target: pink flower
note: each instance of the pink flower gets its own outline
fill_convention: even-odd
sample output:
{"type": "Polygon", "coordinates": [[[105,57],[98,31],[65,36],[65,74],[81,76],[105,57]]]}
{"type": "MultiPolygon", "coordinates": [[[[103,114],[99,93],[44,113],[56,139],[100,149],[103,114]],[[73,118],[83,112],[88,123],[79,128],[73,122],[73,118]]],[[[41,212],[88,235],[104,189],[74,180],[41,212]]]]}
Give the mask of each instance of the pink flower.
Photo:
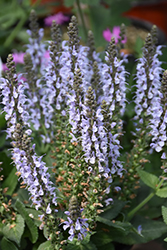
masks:
{"type": "MultiPolygon", "coordinates": [[[[120,38],[119,33],[120,35],[120,26],[115,26],[114,25],[113,30],[112,34],[109,28],[107,28],[107,29],[103,31],[103,36],[106,41],[110,42],[112,37],[116,38],[115,39],[115,42],[118,43],[118,39],[120,38]]],[[[127,40],[125,36],[125,39],[120,42],[125,43],[126,43],[127,40]]]]}
{"type": "MultiPolygon", "coordinates": [[[[13,60],[15,63],[16,64],[20,63],[18,64],[24,64],[24,57],[25,53],[21,52],[16,52],[12,54],[13,56],[13,60]]],[[[3,71],[7,70],[7,68],[6,64],[2,64],[2,69],[3,71]]]]}
{"type": "Polygon", "coordinates": [[[52,22],[54,19],[57,24],[62,24],[67,21],[69,21],[70,18],[67,16],[63,15],[63,14],[62,12],[58,12],[58,13],[52,16],[50,16],[44,19],[45,25],[47,26],[51,26],[52,24],[52,22]]]}
{"type": "Polygon", "coordinates": [[[13,59],[16,64],[18,63],[23,64],[24,62],[24,57],[25,53],[21,52],[17,52],[12,54],[13,55],[13,59]]]}

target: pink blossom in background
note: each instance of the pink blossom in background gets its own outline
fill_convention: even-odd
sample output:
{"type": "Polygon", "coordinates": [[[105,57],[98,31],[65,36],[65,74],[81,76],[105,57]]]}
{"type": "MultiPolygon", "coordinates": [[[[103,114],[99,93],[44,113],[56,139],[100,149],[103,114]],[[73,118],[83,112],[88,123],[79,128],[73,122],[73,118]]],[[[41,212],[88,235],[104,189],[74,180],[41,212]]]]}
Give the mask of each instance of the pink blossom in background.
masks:
{"type": "Polygon", "coordinates": [[[69,17],[64,15],[62,12],[59,12],[56,14],[45,18],[44,21],[46,26],[50,26],[52,25],[52,21],[55,20],[56,23],[60,25],[61,24],[62,24],[67,21],[69,21],[70,18],[69,17]]]}
{"type": "Polygon", "coordinates": [[[23,64],[24,62],[24,57],[25,53],[21,52],[17,52],[12,54],[13,55],[13,59],[16,64],[18,63],[23,64]]]}
{"type": "MultiPolygon", "coordinates": [[[[120,38],[119,33],[120,35],[120,26],[114,26],[113,29],[112,34],[109,28],[107,28],[107,29],[103,31],[103,36],[106,41],[110,42],[112,37],[116,38],[115,39],[115,42],[118,43],[118,39],[120,38]]],[[[125,43],[126,43],[127,39],[125,36],[125,39],[120,42],[125,43]]]]}

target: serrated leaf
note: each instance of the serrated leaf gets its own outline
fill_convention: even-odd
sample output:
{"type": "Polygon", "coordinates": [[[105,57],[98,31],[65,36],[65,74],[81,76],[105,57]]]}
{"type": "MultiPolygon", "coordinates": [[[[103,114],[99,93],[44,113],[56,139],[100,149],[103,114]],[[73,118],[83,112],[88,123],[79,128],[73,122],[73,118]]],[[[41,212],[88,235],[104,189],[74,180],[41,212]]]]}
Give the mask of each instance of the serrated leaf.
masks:
{"type": "Polygon", "coordinates": [[[30,217],[29,214],[26,209],[24,205],[21,201],[17,199],[15,205],[15,206],[17,210],[24,219],[28,227],[31,234],[31,242],[34,243],[37,241],[38,237],[38,231],[37,227],[34,222],[30,217]]]}
{"type": "Polygon", "coordinates": [[[11,228],[10,229],[11,225],[11,224],[8,223],[8,224],[3,227],[3,235],[8,239],[13,241],[17,243],[18,246],[20,246],[20,242],[22,235],[24,231],[24,220],[21,215],[16,215],[16,219],[15,226],[11,228]]]}
{"type": "Polygon", "coordinates": [[[8,189],[6,193],[8,195],[12,195],[16,187],[18,182],[18,178],[15,173],[16,173],[16,169],[14,166],[11,172],[10,172],[8,176],[5,180],[2,185],[3,188],[8,187],[8,189]]]}
{"type": "Polygon", "coordinates": [[[106,245],[112,242],[112,241],[117,242],[124,244],[131,244],[131,243],[133,239],[133,243],[132,244],[139,242],[140,242],[140,240],[141,236],[139,236],[135,233],[133,233],[133,228],[131,224],[131,229],[129,234],[129,228],[126,233],[126,228],[124,231],[117,228],[112,227],[105,225],[101,223],[98,223],[97,226],[97,233],[95,234],[91,237],[91,241],[93,241],[95,245],[99,246],[99,244],[101,249],[106,243],[106,245]],[[137,240],[136,238],[137,235],[137,240]],[[127,242],[124,242],[125,241],[127,242]]]}
{"type": "Polygon", "coordinates": [[[156,176],[152,174],[140,169],[139,171],[138,169],[138,173],[142,181],[148,186],[154,189],[155,190],[156,190],[156,186],[159,182],[159,178],[156,176]]]}
{"type": "Polygon", "coordinates": [[[115,221],[114,223],[111,221],[106,219],[99,216],[97,217],[97,221],[101,222],[111,227],[116,228],[122,231],[126,234],[131,230],[132,226],[129,222],[125,222],[115,221]]]}
{"type": "Polygon", "coordinates": [[[3,250],[18,250],[18,248],[9,240],[5,237],[3,237],[0,243],[0,249],[3,250]]]}
{"type": "Polygon", "coordinates": [[[167,224],[167,207],[163,206],[162,207],[162,214],[164,222],[167,224]]]}
{"type": "Polygon", "coordinates": [[[167,226],[164,222],[158,221],[147,219],[143,217],[139,216],[136,216],[132,222],[136,229],[140,224],[142,228],[142,230],[141,232],[146,242],[156,239],[163,235],[163,234],[167,232],[167,226]]]}
{"type": "Polygon", "coordinates": [[[165,188],[158,189],[156,193],[156,195],[162,198],[167,198],[167,187],[163,187],[165,188]]]}
{"type": "Polygon", "coordinates": [[[100,217],[102,216],[97,216],[97,221],[101,222],[109,226],[114,226],[114,223],[111,221],[107,219],[100,217]]]}
{"type": "Polygon", "coordinates": [[[43,243],[39,245],[39,246],[37,250],[53,250],[53,248],[50,241],[47,241],[43,243]]]}

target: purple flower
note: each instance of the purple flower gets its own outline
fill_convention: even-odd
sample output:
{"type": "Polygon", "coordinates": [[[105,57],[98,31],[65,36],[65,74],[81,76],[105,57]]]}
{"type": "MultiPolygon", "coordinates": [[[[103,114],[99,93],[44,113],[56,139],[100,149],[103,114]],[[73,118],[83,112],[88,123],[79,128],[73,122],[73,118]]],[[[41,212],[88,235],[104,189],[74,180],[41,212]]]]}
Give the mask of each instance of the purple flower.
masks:
{"type": "Polygon", "coordinates": [[[140,235],[143,235],[141,234],[142,230],[142,226],[140,224],[137,229],[137,230],[140,235]]]}
{"type": "Polygon", "coordinates": [[[68,233],[71,235],[67,238],[71,241],[73,240],[76,235],[78,238],[78,240],[83,240],[83,238],[85,238],[87,234],[88,230],[88,226],[87,219],[84,219],[80,217],[78,217],[76,221],[74,221],[69,217],[71,212],[67,211],[64,213],[68,215],[67,219],[69,220],[63,222],[62,224],[64,224],[63,227],[63,228],[65,231],[68,227],[69,229],[68,233]]]}
{"type": "MultiPolygon", "coordinates": [[[[120,39],[120,35],[119,37],[120,31],[120,26],[115,26],[114,25],[113,30],[112,34],[109,28],[107,28],[107,29],[103,31],[103,36],[106,41],[110,42],[112,37],[116,38],[115,39],[115,42],[118,43],[118,39],[120,39]]],[[[127,39],[125,37],[125,39],[120,42],[122,43],[126,43],[127,39]]]]}
{"type": "MultiPolygon", "coordinates": [[[[150,133],[152,136],[152,141],[150,146],[158,152],[160,152],[165,144],[167,139],[166,132],[166,121],[162,121],[162,117],[163,109],[161,105],[161,101],[162,95],[160,91],[161,84],[160,80],[160,76],[162,72],[162,68],[160,67],[161,63],[158,58],[158,55],[161,54],[160,51],[161,46],[158,46],[155,51],[155,53],[152,57],[151,64],[144,56],[138,60],[137,69],[136,81],[136,85],[137,91],[136,89],[135,105],[136,103],[135,110],[136,114],[135,119],[138,119],[141,124],[144,122],[141,118],[142,111],[143,113],[144,111],[146,115],[150,117],[149,124],[150,133]]],[[[148,53],[146,49],[145,53],[148,53]]]]}
{"type": "Polygon", "coordinates": [[[40,67],[41,73],[42,73],[45,67],[45,62],[43,66],[42,62],[44,61],[43,58],[46,52],[45,48],[45,44],[41,43],[42,37],[43,39],[44,31],[41,27],[38,32],[38,37],[36,38],[32,38],[32,32],[31,30],[27,30],[28,35],[30,36],[29,40],[29,44],[26,45],[27,48],[26,53],[28,53],[32,56],[31,57],[33,64],[33,68],[36,72],[37,71],[37,67],[41,64],[41,69],[40,67]]]}
{"type": "Polygon", "coordinates": [[[64,15],[62,12],[58,12],[57,14],[47,17],[44,19],[44,22],[46,26],[51,26],[53,21],[53,20],[58,24],[60,25],[64,23],[65,22],[69,21],[70,18],[69,17],[64,15]]]}
{"type": "Polygon", "coordinates": [[[113,199],[111,198],[106,199],[104,201],[106,206],[109,206],[112,202],[113,204],[113,199]]]}

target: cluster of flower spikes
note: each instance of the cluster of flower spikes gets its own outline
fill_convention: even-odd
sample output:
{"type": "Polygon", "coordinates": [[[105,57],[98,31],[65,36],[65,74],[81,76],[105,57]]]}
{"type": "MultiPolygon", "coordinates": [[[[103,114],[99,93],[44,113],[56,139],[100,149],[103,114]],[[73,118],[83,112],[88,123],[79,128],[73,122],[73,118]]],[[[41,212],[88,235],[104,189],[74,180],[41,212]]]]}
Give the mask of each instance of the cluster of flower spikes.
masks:
{"type": "MultiPolygon", "coordinates": [[[[107,111],[110,112],[110,119],[112,120],[114,112],[114,107],[119,103],[122,115],[125,107],[125,70],[123,66],[123,60],[116,59],[112,61],[112,65],[108,65],[101,61],[94,49],[91,50],[87,47],[79,45],[78,32],[76,18],[72,16],[72,20],[69,26],[69,42],[63,42],[60,46],[59,37],[52,37],[53,42],[50,43],[50,54],[51,60],[46,71],[41,72],[46,82],[41,89],[40,84],[41,79],[36,79],[35,70],[33,74],[32,57],[28,55],[29,67],[32,71],[27,74],[27,79],[35,83],[41,90],[40,98],[35,96],[35,100],[40,99],[40,105],[44,110],[44,106],[41,105],[41,100],[44,100],[45,110],[45,116],[48,114],[45,125],[49,129],[52,122],[55,103],[57,104],[56,110],[67,111],[66,102],[69,107],[70,124],[72,125],[73,138],[76,136],[75,131],[80,126],[80,139],[84,154],[84,158],[87,165],[86,171],[89,183],[85,183],[85,177],[82,183],[89,186],[89,188],[84,190],[85,197],[91,202],[90,208],[93,217],[97,206],[102,206],[100,202],[104,193],[108,194],[110,190],[108,183],[113,181],[111,176],[115,174],[121,175],[122,165],[118,160],[120,144],[118,138],[120,134],[116,133],[120,126],[120,122],[115,117],[111,128],[108,121],[107,127],[102,126],[107,123],[103,121],[103,117],[100,106],[103,93],[99,92],[100,86],[105,85],[104,91],[106,95],[104,97],[109,107],[107,111]],[[82,77],[81,86],[83,90],[83,100],[79,100],[79,110],[74,106],[76,101],[77,95],[73,87],[75,78],[80,71],[82,77]],[[102,177],[107,179],[107,186],[102,185],[102,177]],[[106,129],[114,128],[111,133],[106,134],[106,129]],[[114,92],[112,96],[108,96],[108,89],[111,94],[114,92]],[[46,106],[46,100],[49,100],[49,105],[46,106]],[[120,86],[122,92],[118,91],[120,86]],[[89,193],[90,185],[92,190],[89,193]],[[94,90],[90,86],[93,85],[94,90]],[[86,93],[88,85],[88,93],[86,93]],[[92,57],[89,60],[88,56],[92,57]],[[110,87],[113,88],[110,92],[110,87]],[[72,112],[76,113],[73,116],[72,112]],[[114,100],[116,97],[116,104],[114,100]],[[111,70],[112,66],[114,70],[111,70]],[[94,183],[94,185],[89,184],[94,183]]],[[[27,94],[29,89],[33,92],[28,85],[26,92],[27,94]]],[[[84,207],[87,207],[87,203],[84,201],[84,207]]],[[[52,28],[56,29],[54,23],[52,28]]],[[[25,58],[26,66],[28,63],[25,58]]],[[[35,121],[34,124],[40,124],[35,121]]],[[[91,37],[91,32],[88,33],[91,37]]],[[[27,104],[27,111],[29,109],[27,104]]],[[[89,210],[87,214],[89,215],[89,210]]]]}
{"type": "Polygon", "coordinates": [[[38,157],[35,151],[35,145],[31,146],[31,138],[30,136],[32,132],[29,128],[28,120],[29,118],[25,109],[26,97],[24,94],[24,84],[22,81],[19,85],[18,81],[19,77],[16,73],[16,69],[13,60],[12,55],[9,55],[7,61],[7,66],[9,70],[7,72],[6,78],[1,78],[2,99],[2,103],[4,106],[3,110],[6,114],[5,117],[7,121],[8,128],[7,129],[7,135],[12,141],[12,158],[17,170],[17,174],[22,181],[22,183],[29,193],[33,204],[37,210],[40,208],[43,214],[41,216],[42,223],[46,225],[51,222],[52,226],[47,234],[51,235],[52,231],[57,227],[59,223],[57,220],[56,216],[51,216],[56,213],[57,199],[54,184],[50,180],[50,175],[46,166],[45,162],[42,161],[42,157],[38,157]]]}
{"type": "Polygon", "coordinates": [[[159,115],[160,105],[160,76],[162,72],[161,63],[158,58],[159,55],[161,55],[161,46],[156,46],[156,26],[153,26],[150,34],[147,35],[143,49],[143,56],[137,60],[137,70],[135,79],[136,83],[136,88],[134,100],[135,104],[135,123],[134,123],[136,131],[134,133],[135,139],[132,141],[134,145],[130,153],[127,155],[126,166],[127,171],[122,179],[122,183],[124,186],[123,192],[126,199],[129,197],[131,199],[135,198],[136,194],[135,190],[136,190],[140,187],[139,182],[139,176],[137,172],[137,168],[142,168],[147,161],[148,163],[148,157],[149,153],[147,149],[149,148],[151,137],[154,133],[154,129],[157,125],[157,118],[155,118],[159,115]]]}
{"type": "MultiPolygon", "coordinates": [[[[88,173],[87,180],[87,189],[85,186],[79,195],[84,196],[81,205],[85,208],[83,212],[87,218],[95,219],[97,213],[101,211],[97,206],[103,206],[100,202],[105,202],[109,205],[112,198],[105,199],[110,191],[109,183],[113,181],[114,174],[120,176],[123,168],[121,163],[118,159],[120,155],[120,144],[119,139],[122,123],[119,118],[124,112],[126,99],[125,94],[126,89],[125,76],[126,72],[123,63],[126,60],[121,60],[116,57],[115,61],[108,59],[108,65],[98,60],[93,47],[91,51],[88,55],[93,66],[92,68],[89,63],[88,70],[92,72],[90,80],[83,75],[85,74],[77,61],[76,56],[74,56],[72,68],[74,71],[74,78],[69,80],[71,81],[69,92],[69,121],[72,127],[71,129],[72,141],[77,142],[79,146],[81,146],[83,152],[82,157],[85,161],[85,167],[86,171],[83,170],[83,179],[88,173]],[[104,83],[106,87],[105,95],[99,91],[104,83]],[[111,87],[112,86],[114,94],[110,98],[107,94],[111,87]],[[106,102],[105,108],[100,106],[102,98],[106,99],[105,104],[106,102]],[[114,107],[111,112],[111,107],[114,102],[115,107],[119,106],[117,110],[114,114],[114,107]],[[102,113],[109,113],[111,115],[103,117],[102,113]],[[114,121],[111,126],[110,120],[111,122],[114,116],[114,121]],[[119,114],[119,107],[121,110],[121,114],[119,114]],[[87,86],[87,91],[85,90],[85,86],[87,86]],[[114,70],[110,69],[113,67],[114,70]]],[[[107,55],[113,54],[113,59],[115,55],[113,51],[113,45],[107,55]]],[[[90,31],[88,35],[92,37],[92,33],[90,31]]],[[[82,178],[81,183],[85,183],[82,178]]],[[[79,47],[76,43],[75,48],[79,47]]],[[[111,45],[115,44],[113,40],[111,45]]]]}

